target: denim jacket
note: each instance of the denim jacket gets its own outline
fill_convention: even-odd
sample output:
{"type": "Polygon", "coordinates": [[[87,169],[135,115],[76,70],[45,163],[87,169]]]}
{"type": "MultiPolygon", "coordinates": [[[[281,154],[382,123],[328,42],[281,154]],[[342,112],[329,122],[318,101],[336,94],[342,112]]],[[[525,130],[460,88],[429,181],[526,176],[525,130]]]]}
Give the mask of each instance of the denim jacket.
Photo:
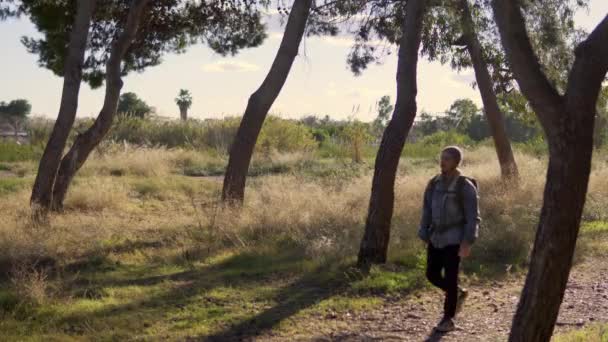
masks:
{"type": "Polygon", "coordinates": [[[478,207],[478,197],[477,190],[473,184],[468,180],[466,180],[463,188],[463,209],[459,208],[456,214],[452,200],[451,206],[446,199],[446,193],[453,189],[460,173],[458,173],[450,183],[446,184],[444,176],[440,175],[431,192],[431,187],[427,187],[424,196],[423,211],[418,235],[424,241],[431,244],[437,248],[442,248],[449,245],[457,245],[465,241],[472,245],[478,236],[480,219],[478,207]],[[433,228],[445,222],[459,222],[440,230],[433,228]],[[459,217],[450,219],[449,215],[459,217]],[[465,218],[461,222],[459,218],[465,218]]]}

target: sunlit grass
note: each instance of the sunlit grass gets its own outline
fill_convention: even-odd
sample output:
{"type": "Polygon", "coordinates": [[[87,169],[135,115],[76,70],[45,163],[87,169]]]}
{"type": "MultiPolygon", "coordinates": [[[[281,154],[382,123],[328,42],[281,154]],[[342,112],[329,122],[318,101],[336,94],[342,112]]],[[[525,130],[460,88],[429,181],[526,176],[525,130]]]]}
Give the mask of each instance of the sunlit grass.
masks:
{"type": "Polygon", "coordinates": [[[555,342],[604,342],[608,341],[608,325],[597,324],[588,327],[563,334],[558,335],[552,340],[555,342]]]}
{"type": "MultiPolygon", "coordinates": [[[[0,179],[0,297],[0,340],[87,340],[164,339],[175,340],[211,336],[227,338],[227,334],[240,333],[246,336],[267,329],[286,335],[299,329],[294,320],[372,309],[383,304],[385,296],[406,295],[424,289],[425,249],[416,237],[422,194],[429,178],[437,172],[434,159],[404,160],[399,171],[388,265],[372,267],[367,275],[353,267],[368,210],[372,161],[358,166],[343,159],[317,159],[302,153],[255,159],[253,170],[259,174],[249,180],[244,206],[239,210],[225,208],[218,202],[222,180],[215,177],[188,176],[187,170],[206,172],[223,167],[224,158],[193,151],[157,149],[124,149],[114,146],[102,155],[94,154],[71,188],[66,199],[66,213],[52,216],[48,226],[31,224],[27,205],[34,164],[3,163],[4,170],[27,169],[26,177],[11,176],[0,179]],[[15,278],[24,286],[16,287],[15,278]]],[[[520,187],[503,187],[493,149],[485,147],[467,153],[464,171],[480,181],[483,225],[471,259],[464,264],[465,278],[494,277],[506,274],[508,269],[525,269],[542,199],[545,160],[518,153],[521,177],[520,187]]],[[[606,221],[608,174],[606,162],[599,159],[594,168],[577,255],[586,257],[608,252],[608,225],[606,221]]]]}

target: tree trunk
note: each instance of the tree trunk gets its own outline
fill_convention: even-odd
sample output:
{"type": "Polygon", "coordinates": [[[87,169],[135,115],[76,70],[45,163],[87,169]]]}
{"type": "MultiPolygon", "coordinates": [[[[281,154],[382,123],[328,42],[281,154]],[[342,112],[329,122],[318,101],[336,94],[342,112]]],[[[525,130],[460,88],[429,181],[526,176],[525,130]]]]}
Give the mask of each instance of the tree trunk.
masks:
{"type": "Polygon", "coordinates": [[[504,116],[499,107],[494,89],[493,84],[482,49],[481,45],[478,39],[469,5],[468,0],[461,0],[462,19],[462,23],[465,41],[474,67],[476,79],[484,107],[485,114],[494,142],[500,166],[503,179],[508,180],[516,180],[518,177],[518,168],[513,153],[510,141],[506,131],[506,125],[504,116]]]}
{"type": "Polygon", "coordinates": [[[550,341],[567,284],[586,195],[591,165],[593,142],[593,130],[597,100],[601,85],[608,70],[608,15],[596,28],[587,39],[575,49],[576,58],[569,75],[566,94],[562,96],[553,88],[543,72],[530,44],[521,10],[516,2],[493,0],[494,13],[504,47],[521,90],[530,102],[542,125],[548,140],[550,156],[542,210],[532,254],[530,267],[514,319],[509,340],[523,342],[550,341]]]}
{"type": "Polygon", "coordinates": [[[257,139],[265,119],[270,108],[279,94],[288,76],[294,60],[297,55],[300,43],[302,39],[312,4],[312,0],[295,0],[289,16],[281,43],[272,65],[265,79],[261,85],[250,97],[244,114],[233,143],[230,149],[230,154],[223,185],[222,200],[229,203],[238,204],[243,203],[247,172],[250,164],[257,139]]]}
{"type": "Polygon", "coordinates": [[[188,117],[187,111],[188,113],[188,108],[186,107],[180,107],[180,117],[182,121],[187,121],[188,117]]]}
{"type": "Polygon", "coordinates": [[[77,11],[70,38],[64,69],[64,81],[59,112],[52,132],[40,161],[30,200],[34,213],[46,213],[51,205],[53,187],[55,178],[67,140],[75,119],[77,110],[79,93],[82,77],[82,70],[91,19],[96,2],[95,0],[83,0],[78,2],[77,11]]]}
{"type": "Polygon", "coordinates": [[[394,204],[394,185],[398,165],[405,141],[414,121],[417,109],[416,105],[417,85],[416,73],[423,20],[426,5],[425,0],[408,0],[406,7],[406,15],[403,26],[398,58],[397,83],[397,97],[393,115],[383,135],[376,159],[369,207],[364,236],[361,243],[358,258],[358,265],[363,266],[373,263],[386,263],[390,232],[390,227],[394,204]]]}
{"type": "Polygon", "coordinates": [[[78,135],[73,145],[62,160],[53,189],[52,210],[59,211],[63,208],[63,201],[74,176],[86,160],[91,152],[100,142],[110,129],[116,113],[121,90],[123,83],[121,79],[121,62],[136,35],[138,26],[145,7],[150,0],[133,0],[124,30],[113,43],[111,54],[106,66],[106,82],[104,103],[98,117],[90,128],[82,134],[78,135]]]}

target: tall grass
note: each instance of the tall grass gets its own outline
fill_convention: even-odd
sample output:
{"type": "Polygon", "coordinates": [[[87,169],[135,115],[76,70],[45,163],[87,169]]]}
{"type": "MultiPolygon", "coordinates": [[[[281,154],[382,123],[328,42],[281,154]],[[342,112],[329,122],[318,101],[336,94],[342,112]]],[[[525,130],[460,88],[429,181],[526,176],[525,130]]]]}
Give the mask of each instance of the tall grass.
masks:
{"type": "MultiPolygon", "coordinates": [[[[100,228],[88,242],[94,245],[112,236],[124,238],[142,229],[153,231],[160,236],[178,231],[185,236],[206,236],[204,240],[191,243],[224,248],[273,242],[302,247],[318,258],[328,254],[346,257],[355,255],[362,231],[368,204],[370,185],[369,175],[357,177],[345,182],[340,180],[320,182],[317,177],[308,177],[296,168],[293,173],[261,177],[250,181],[245,205],[238,214],[219,205],[216,198],[220,182],[182,176],[184,169],[216,160],[189,151],[175,150],[117,148],[102,155],[95,155],[77,179],[66,200],[67,214],[54,217],[50,227],[40,231],[46,236],[54,234],[77,236],[82,229],[89,231],[88,223],[93,216],[99,219],[94,225],[100,228]]],[[[543,161],[523,155],[518,156],[522,169],[522,186],[516,189],[504,189],[500,184],[492,149],[482,149],[470,154],[464,170],[479,180],[481,187],[481,206],[484,220],[478,252],[479,258],[486,260],[497,258],[512,262],[521,261],[525,253],[541,197],[543,161]],[[509,247],[510,243],[519,247],[509,247]]],[[[406,174],[397,180],[392,250],[398,256],[405,249],[418,244],[415,235],[419,218],[421,195],[428,179],[437,171],[431,168],[410,168],[406,165],[406,174]]],[[[25,229],[23,206],[27,201],[27,189],[16,189],[0,198],[2,215],[9,222],[0,229],[12,239],[25,229]]],[[[598,167],[593,178],[591,195],[596,206],[603,206],[608,198],[593,190],[603,186],[606,181],[596,175],[606,173],[598,167]]],[[[78,253],[71,254],[66,247],[55,246],[65,252],[65,256],[78,257],[78,253]]],[[[26,246],[30,238],[26,237],[22,241],[26,246]]],[[[48,241],[62,241],[59,237],[48,241]]]]}
{"type": "MultiPolygon", "coordinates": [[[[251,179],[244,206],[238,211],[223,207],[218,201],[221,184],[218,180],[185,176],[183,170],[193,165],[216,161],[213,157],[205,157],[192,151],[153,149],[115,149],[102,155],[96,154],[77,178],[66,200],[66,213],[52,217],[49,226],[41,227],[29,223],[27,210],[28,190],[25,186],[0,194],[0,215],[4,218],[0,230],[0,265],[7,267],[22,259],[47,259],[58,265],[67,265],[100,253],[106,257],[112,252],[102,246],[119,241],[160,241],[168,246],[166,253],[175,257],[176,249],[195,251],[208,255],[227,249],[254,248],[265,246],[302,250],[308,258],[319,260],[354,260],[362,233],[369,201],[370,173],[365,173],[349,178],[344,175],[322,181],[301,168],[285,174],[265,175],[251,179]]],[[[463,172],[476,178],[480,183],[482,221],[480,236],[466,269],[475,273],[493,272],[526,265],[542,198],[546,160],[517,153],[522,178],[519,187],[506,187],[501,183],[493,149],[483,147],[466,153],[463,172]]],[[[429,178],[437,172],[433,164],[415,166],[407,160],[396,184],[396,195],[390,252],[391,261],[406,264],[416,263],[423,248],[416,236],[420,215],[422,193],[429,178]]],[[[608,184],[608,170],[605,159],[596,158],[585,215],[586,220],[604,219],[608,201],[605,189],[608,184]]]]}
{"type": "MultiPolygon", "coordinates": [[[[132,117],[121,117],[114,125],[107,139],[116,142],[126,142],[140,146],[155,147],[160,146],[168,148],[192,148],[200,150],[212,150],[223,154],[227,153],[240,123],[240,118],[211,119],[203,121],[191,120],[185,121],[168,121],[148,120],[132,117]]],[[[281,152],[288,152],[309,150],[316,146],[310,130],[294,121],[282,119],[271,116],[265,122],[256,145],[257,151],[269,153],[276,151],[281,152]]]]}

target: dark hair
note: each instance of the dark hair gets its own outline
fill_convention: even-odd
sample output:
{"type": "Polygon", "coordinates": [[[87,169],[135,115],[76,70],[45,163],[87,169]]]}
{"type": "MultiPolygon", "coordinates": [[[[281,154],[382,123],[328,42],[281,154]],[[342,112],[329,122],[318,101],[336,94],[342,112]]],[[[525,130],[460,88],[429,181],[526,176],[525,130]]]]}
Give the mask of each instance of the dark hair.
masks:
{"type": "Polygon", "coordinates": [[[442,151],[442,153],[447,153],[452,156],[456,160],[459,165],[463,158],[463,153],[461,149],[459,147],[455,146],[447,146],[449,147],[445,147],[442,151]]]}

